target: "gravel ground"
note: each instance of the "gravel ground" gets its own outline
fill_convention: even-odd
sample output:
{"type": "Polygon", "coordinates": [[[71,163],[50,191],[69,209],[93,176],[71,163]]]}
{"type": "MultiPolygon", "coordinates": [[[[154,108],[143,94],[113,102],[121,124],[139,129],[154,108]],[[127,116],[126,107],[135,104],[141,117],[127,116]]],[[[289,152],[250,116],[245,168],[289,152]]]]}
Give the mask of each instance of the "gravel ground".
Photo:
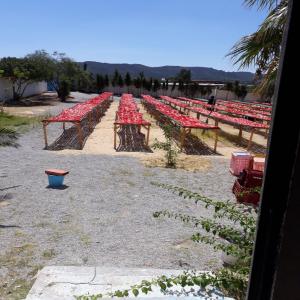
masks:
{"type": "MultiPolygon", "coordinates": [[[[195,244],[188,239],[195,230],[176,221],[165,219],[153,219],[152,213],[158,210],[167,209],[192,215],[211,216],[212,212],[206,209],[200,204],[196,205],[190,200],[186,200],[167,191],[151,185],[152,181],[167,183],[185,187],[217,199],[233,199],[231,189],[234,179],[229,172],[229,159],[209,156],[213,164],[209,171],[190,172],[178,169],[148,168],[144,166],[135,158],[123,156],[89,155],[84,154],[74,155],[63,155],[59,152],[42,150],[43,146],[42,127],[36,127],[19,138],[20,148],[0,148],[0,194],[3,200],[0,204],[0,290],[6,291],[18,281],[20,285],[30,282],[38,269],[46,265],[86,265],[183,269],[192,268],[203,270],[210,270],[221,265],[220,254],[213,251],[212,247],[201,244],[195,244]],[[62,168],[70,171],[65,180],[66,187],[60,190],[47,188],[48,182],[44,172],[45,168],[62,168]]],[[[54,126],[49,133],[54,139],[58,134],[54,126]]]]}

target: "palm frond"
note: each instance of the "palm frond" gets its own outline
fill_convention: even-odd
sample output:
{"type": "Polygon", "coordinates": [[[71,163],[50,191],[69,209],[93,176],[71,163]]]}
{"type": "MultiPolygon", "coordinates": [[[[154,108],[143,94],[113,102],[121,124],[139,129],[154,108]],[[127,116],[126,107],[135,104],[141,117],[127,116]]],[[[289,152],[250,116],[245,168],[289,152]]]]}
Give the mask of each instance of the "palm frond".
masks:
{"type": "Polygon", "coordinates": [[[258,9],[262,10],[262,9],[266,8],[270,10],[273,7],[278,5],[278,2],[280,2],[280,0],[244,0],[244,4],[247,6],[251,7],[255,5],[259,6],[258,7],[258,9]]]}
{"type": "Polygon", "coordinates": [[[263,75],[262,79],[255,91],[262,96],[271,97],[274,90],[275,83],[280,53],[283,34],[287,18],[288,6],[288,0],[275,1],[273,0],[245,0],[244,4],[251,6],[257,4],[259,8],[268,8],[270,11],[269,15],[259,27],[257,31],[252,34],[243,37],[235,44],[227,55],[231,58],[234,64],[239,66],[240,69],[247,68],[250,66],[256,66],[257,68],[263,75]]]}
{"type": "Polygon", "coordinates": [[[278,60],[275,60],[270,67],[268,71],[264,76],[262,80],[258,86],[254,89],[254,93],[256,93],[263,97],[267,99],[271,98],[274,92],[277,73],[279,62],[278,60]]]}
{"type": "Polygon", "coordinates": [[[250,35],[242,37],[232,48],[227,56],[230,56],[234,64],[239,64],[239,68],[245,68],[251,65],[256,65],[261,64],[264,62],[266,65],[272,60],[279,55],[284,28],[286,22],[287,12],[287,1],[283,1],[276,9],[272,10],[268,16],[264,21],[256,32],[250,35]]]}

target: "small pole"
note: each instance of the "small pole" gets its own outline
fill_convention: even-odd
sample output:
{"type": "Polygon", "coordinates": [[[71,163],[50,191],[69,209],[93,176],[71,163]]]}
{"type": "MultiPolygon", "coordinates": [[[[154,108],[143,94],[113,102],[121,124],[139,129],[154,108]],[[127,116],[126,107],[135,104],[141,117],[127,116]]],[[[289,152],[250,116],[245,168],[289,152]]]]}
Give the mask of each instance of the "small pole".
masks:
{"type": "Polygon", "coordinates": [[[180,149],[181,151],[184,145],[185,138],[186,132],[184,126],[181,130],[180,145],[180,149]]]}
{"type": "Polygon", "coordinates": [[[116,149],[116,124],[114,124],[114,149],[116,149]]]}
{"type": "Polygon", "coordinates": [[[219,129],[216,129],[215,136],[214,151],[216,154],[217,152],[217,147],[218,139],[218,135],[219,129]]]}
{"type": "Polygon", "coordinates": [[[249,140],[247,148],[247,152],[249,150],[252,143],[252,140],[254,132],[255,129],[253,127],[252,129],[249,140]]]}
{"type": "Polygon", "coordinates": [[[78,132],[78,139],[80,144],[81,150],[83,147],[83,137],[81,125],[79,122],[77,123],[76,124],[78,132]]]}
{"type": "Polygon", "coordinates": [[[239,127],[239,132],[238,136],[241,141],[242,137],[242,126],[239,127]]]}
{"type": "Polygon", "coordinates": [[[150,125],[148,125],[147,132],[146,145],[148,146],[149,145],[149,141],[150,129],[150,125]]]}
{"type": "Polygon", "coordinates": [[[91,115],[91,111],[88,115],[88,122],[89,130],[91,133],[92,129],[92,124],[91,115]]]}
{"type": "Polygon", "coordinates": [[[47,122],[43,122],[43,130],[44,134],[45,148],[49,147],[48,146],[47,135],[47,129],[46,128],[48,124],[47,122]]]}
{"type": "Polygon", "coordinates": [[[264,136],[266,140],[268,136],[268,128],[266,128],[265,135],[264,136]]]}

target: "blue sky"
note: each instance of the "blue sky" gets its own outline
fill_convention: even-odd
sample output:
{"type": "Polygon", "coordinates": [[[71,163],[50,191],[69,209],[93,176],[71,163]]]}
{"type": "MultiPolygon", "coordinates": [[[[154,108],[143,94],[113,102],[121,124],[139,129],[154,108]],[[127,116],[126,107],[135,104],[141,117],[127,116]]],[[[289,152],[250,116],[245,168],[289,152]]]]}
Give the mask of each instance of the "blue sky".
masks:
{"type": "Polygon", "coordinates": [[[139,63],[151,66],[171,65],[190,66],[203,66],[230,71],[237,69],[225,55],[239,38],[256,30],[266,16],[266,12],[248,8],[243,5],[243,0],[50,0],[2,0],[1,5],[1,18],[2,28],[0,32],[0,57],[7,56],[21,56],[39,49],[44,49],[50,53],[56,50],[65,53],[77,61],[92,60],[101,62],[120,63],[139,63]]]}

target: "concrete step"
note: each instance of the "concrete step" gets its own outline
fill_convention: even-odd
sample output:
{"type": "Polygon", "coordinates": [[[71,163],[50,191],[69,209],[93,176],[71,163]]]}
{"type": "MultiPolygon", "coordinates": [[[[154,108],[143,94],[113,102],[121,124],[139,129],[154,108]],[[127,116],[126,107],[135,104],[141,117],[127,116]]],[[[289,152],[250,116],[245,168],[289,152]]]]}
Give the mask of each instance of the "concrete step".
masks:
{"type": "MultiPolygon", "coordinates": [[[[157,277],[163,275],[167,276],[180,274],[183,270],[157,269],[125,268],[89,267],[61,266],[46,266],[38,274],[35,282],[25,300],[75,300],[74,296],[85,295],[104,294],[111,291],[128,289],[132,285],[139,283],[143,280],[149,280],[157,277]]],[[[189,287],[185,292],[180,288],[172,289],[172,293],[165,295],[161,293],[159,288],[153,288],[153,292],[147,295],[142,294],[138,297],[131,296],[125,299],[162,299],[166,300],[179,298],[180,293],[180,299],[192,298],[197,299],[205,299],[232,300],[234,299],[225,297],[219,291],[214,291],[209,299],[201,295],[201,291],[197,291],[197,295],[195,298],[195,291],[191,292],[189,287]]]]}

